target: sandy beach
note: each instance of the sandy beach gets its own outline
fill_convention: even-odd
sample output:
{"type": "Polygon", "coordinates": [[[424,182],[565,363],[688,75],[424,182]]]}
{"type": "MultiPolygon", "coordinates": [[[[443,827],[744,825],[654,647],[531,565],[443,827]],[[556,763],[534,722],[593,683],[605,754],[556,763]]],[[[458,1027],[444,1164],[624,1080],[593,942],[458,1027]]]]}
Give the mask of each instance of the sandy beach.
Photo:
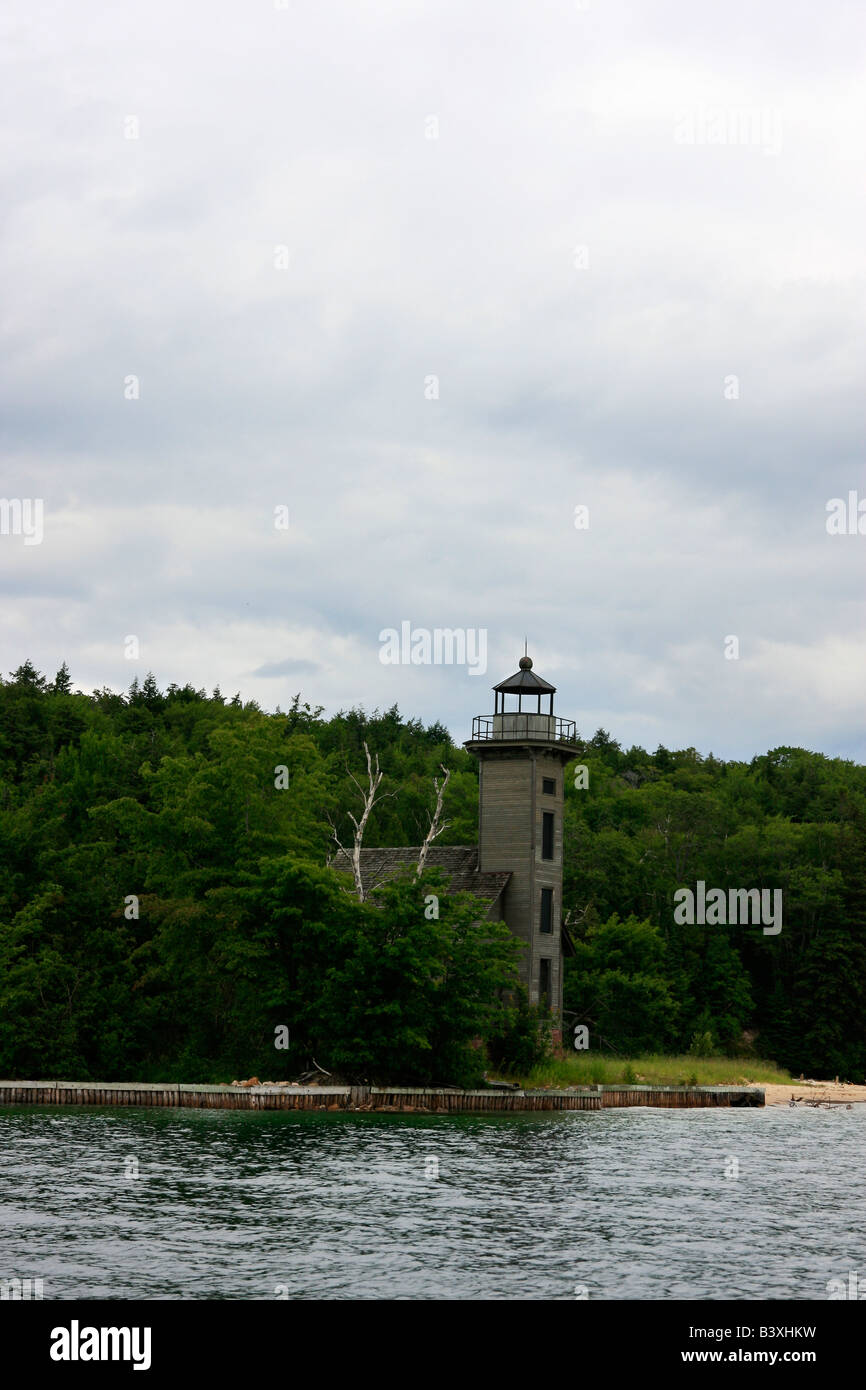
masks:
{"type": "Polygon", "coordinates": [[[786,1085],[764,1084],[766,1105],[789,1104],[792,1094],[798,1104],[802,1106],[821,1100],[836,1102],[859,1103],[866,1102],[866,1085],[849,1085],[807,1080],[786,1085]]]}

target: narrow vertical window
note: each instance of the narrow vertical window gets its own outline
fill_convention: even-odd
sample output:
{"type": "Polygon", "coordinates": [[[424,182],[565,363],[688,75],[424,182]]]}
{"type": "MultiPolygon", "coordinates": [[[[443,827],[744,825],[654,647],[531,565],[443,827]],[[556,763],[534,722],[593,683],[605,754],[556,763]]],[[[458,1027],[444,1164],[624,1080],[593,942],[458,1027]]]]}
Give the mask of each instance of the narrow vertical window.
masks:
{"type": "Polygon", "coordinates": [[[554,812],[543,812],[542,817],[542,860],[552,860],[554,857],[554,812]]]}
{"type": "Polygon", "coordinates": [[[556,786],[555,785],[555,779],[551,778],[542,778],[542,793],[544,794],[555,795],[556,786]]]}
{"type": "Polygon", "coordinates": [[[553,929],[553,890],[550,888],[542,888],[541,893],[540,933],[552,933],[553,929]]]}
{"type": "Polygon", "coordinates": [[[539,1004],[543,1007],[550,1008],[551,986],[551,962],[550,958],[541,958],[539,964],[539,1004]]]}

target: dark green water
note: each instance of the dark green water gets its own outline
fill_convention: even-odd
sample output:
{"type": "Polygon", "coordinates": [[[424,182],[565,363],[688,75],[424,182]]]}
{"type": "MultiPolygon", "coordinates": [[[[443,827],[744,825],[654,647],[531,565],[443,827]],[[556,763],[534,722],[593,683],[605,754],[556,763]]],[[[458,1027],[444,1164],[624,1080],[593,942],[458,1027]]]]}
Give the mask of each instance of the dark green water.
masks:
{"type": "Polygon", "coordinates": [[[618,1111],[499,1117],[454,1117],[6,1107],[0,1110],[0,1278],[41,1278],[48,1298],[340,1299],[345,1298],[575,1299],[584,1290],[588,1299],[825,1299],[827,1282],[857,1270],[866,1289],[866,1105],[851,1110],[618,1111]]]}

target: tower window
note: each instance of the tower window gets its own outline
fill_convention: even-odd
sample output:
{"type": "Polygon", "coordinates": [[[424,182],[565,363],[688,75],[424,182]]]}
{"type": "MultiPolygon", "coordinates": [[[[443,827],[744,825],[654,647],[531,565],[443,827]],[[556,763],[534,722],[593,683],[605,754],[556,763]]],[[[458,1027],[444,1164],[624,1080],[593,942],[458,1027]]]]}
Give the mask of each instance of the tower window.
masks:
{"type": "Polygon", "coordinates": [[[543,794],[555,795],[556,787],[554,778],[542,778],[542,790],[543,794]]]}
{"type": "Polygon", "coordinates": [[[551,962],[550,958],[541,958],[539,962],[539,1003],[543,1006],[550,1007],[551,987],[551,962]]]}
{"type": "Polygon", "coordinates": [[[553,860],[554,856],[554,814],[551,812],[544,812],[542,816],[542,860],[553,860]]]}
{"type": "Polygon", "coordinates": [[[553,930],[553,888],[541,888],[540,933],[550,934],[553,930]]]}

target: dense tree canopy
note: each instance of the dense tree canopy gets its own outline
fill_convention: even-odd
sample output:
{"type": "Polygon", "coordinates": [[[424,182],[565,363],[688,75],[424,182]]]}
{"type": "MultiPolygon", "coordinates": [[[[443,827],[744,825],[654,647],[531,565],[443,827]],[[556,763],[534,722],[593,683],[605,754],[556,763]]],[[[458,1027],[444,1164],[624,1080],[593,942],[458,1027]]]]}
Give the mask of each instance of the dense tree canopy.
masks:
{"type": "Polygon", "coordinates": [[[707,1032],[718,1049],[737,1050],[746,1038],[759,1052],[798,1073],[864,1078],[866,1059],[866,767],[795,748],[779,748],[746,764],[702,757],[694,750],[623,750],[602,730],[584,745],[585,788],[567,783],[564,896],[572,911],[579,951],[569,966],[566,1007],[615,1047],[684,1047],[707,1032]],[[765,935],[760,925],[677,925],[673,909],[675,892],[700,880],[711,888],[782,890],[783,923],[778,935],[765,935]]]}
{"type": "MultiPolygon", "coordinates": [[[[478,925],[474,904],[445,895],[433,874],[396,884],[373,903],[360,904],[327,866],[337,836],[348,843],[366,742],[379,757],[387,796],[374,808],[365,839],[366,846],[420,844],[434,800],[433,781],[443,763],[450,771],[441,844],[473,844],[477,834],[477,763],[440,726],[357,708],[325,720],[322,709],[295,697],[288,712],[265,713],[253,702],[174,685],[162,692],[150,674],[122,696],[108,690],[77,694],[65,663],[51,681],[27,662],[0,684],[0,1070],[7,1075],[225,1080],[238,1072],[291,1076],[312,1060],[343,1075],[408,1081],[475,1080],[484,1062],[476,1038],[489,1038],[492,1057],[531,1059],[531,1014],[519,1000],[509,1016],[501,992],[514,982],[515,947],[502,928],[478,925]],[[289,1030],[289,1050],[276,1051],[273,1037],[282,1026],[289,1030]],[[424,910],[432,894],[439,900],[439,916],[424,910]]],[[[799,749],[779,748],[745,765],[686,751],[623,749],[601,729],[582,746],[588,778],[566,778],[564,899],[577,954],[567,965],[566,1004],[570,1020],[587,1022],[593,1045],[619,1051],[685,1049],[697,1038],[734,1052],[748,1045],[797,1071],[863,1078],[866,1060],[866,768],[799,749]],[[782,889],[784,929],[770,937],[755,926],[676,925],[673,893],[699,879],[716,888],[782,889]]]]}

